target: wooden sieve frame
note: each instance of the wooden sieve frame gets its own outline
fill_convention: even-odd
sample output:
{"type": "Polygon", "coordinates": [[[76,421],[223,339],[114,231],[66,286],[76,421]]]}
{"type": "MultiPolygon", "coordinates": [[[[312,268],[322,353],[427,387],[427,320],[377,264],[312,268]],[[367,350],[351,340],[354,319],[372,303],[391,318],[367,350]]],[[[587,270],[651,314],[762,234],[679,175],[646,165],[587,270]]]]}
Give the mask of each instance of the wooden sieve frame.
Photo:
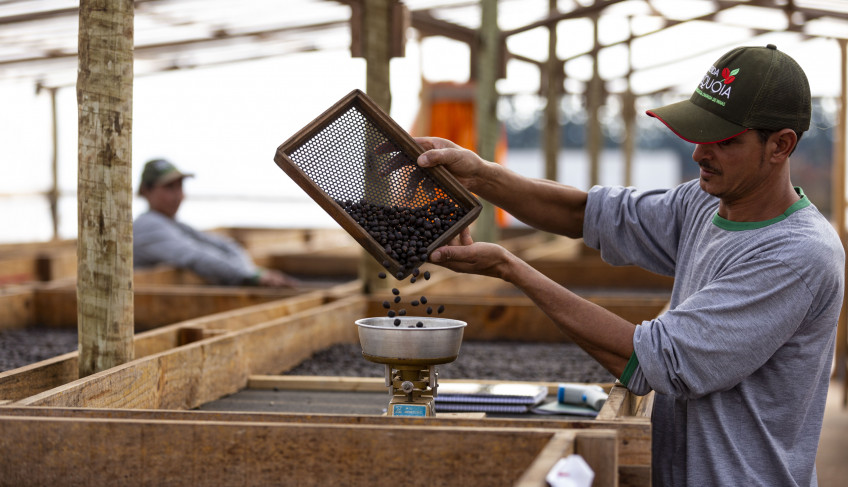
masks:
{"type": "MultiPolygon", "coordinates": [[[[380,243],[376,240],[297,165],[289,155],[302,146],[354,106],[372,123],[394,142],[396,147],[413,161],[424,151],[406,131],[402,128],[362,91],[355,89],[305,126],[277,148],[274,160],[276,164],[369,253],[382,265],[387,262],[386,268],[395,279],[400,274],[399,281],[408,276],[414,269],[403,268],[400,262],[390,256],[380,243]]],[[[444,167],[438,166],[430,168],[417,167],[417,171],[423,171],[467,213],[441,235],[427,246],[428,255],[435,249],[446,244],[479,216],[482,206],[477,198],[458,182],[456,178],[444,167]]]]}

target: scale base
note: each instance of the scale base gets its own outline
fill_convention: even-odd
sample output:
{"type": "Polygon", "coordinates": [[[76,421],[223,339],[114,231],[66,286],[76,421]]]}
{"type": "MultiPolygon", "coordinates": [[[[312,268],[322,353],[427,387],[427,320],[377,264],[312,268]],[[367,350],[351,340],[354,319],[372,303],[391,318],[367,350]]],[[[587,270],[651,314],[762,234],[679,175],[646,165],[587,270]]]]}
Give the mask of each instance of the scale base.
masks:
{"type": "Polygon", "coordinates": [[[415,397],[411,402],[404,393],[403,395],[394,395],[389,404],[387,411],[387,416],[426,417],[430,417],[435,416],[434,398],[430,396],[415,397]]]}

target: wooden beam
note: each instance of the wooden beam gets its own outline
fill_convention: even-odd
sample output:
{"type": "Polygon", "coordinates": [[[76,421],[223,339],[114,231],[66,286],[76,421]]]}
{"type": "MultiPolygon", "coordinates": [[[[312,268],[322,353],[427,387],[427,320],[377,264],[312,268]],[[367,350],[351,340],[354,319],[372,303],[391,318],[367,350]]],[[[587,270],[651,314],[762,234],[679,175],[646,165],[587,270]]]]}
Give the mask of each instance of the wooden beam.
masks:
{"type": "MultiPolygon", "coordinates": [[[[475,340],[510,340],[524,342],[570,342],[569,338],[526,296],[490,296],[480,295],[460,296],[440,295],[431,293],[427,295],[429,302],[437,306],[441,304],[445,306],[445,312],[438,316],[467,322],[469,326],[464,330],[464,339],[475,340]]],[[[655,317],[668,301],[666,297],[646,298],[595,296],[585,296],[589,301],[597,304],[631,322],[636,323],[655,317]]],[[[382,306],[383,299],[379,297],[370,297],[367,316],[385,316],[385,310],[382,306]]],[[[424,310],[414,310],[407,306],[407,312],[411,315],[425,316],[424,310]]]]}
{"type": "Polygon", "coordinates": [[[132,0],[81,0],[79,8],[79,63],[77,87],[79,136],[78,143],[78,263],[77,275],[79,358],[80,375],[85,376],[129,361],[133,359],[132,220],[132,109],[134,6],[132,0]]]}
{"type": "MultiPolygon", "coordinates": [[[[525,470],[523,474],[514,485],[516,487],[535,487],[547,485],[546,478],[547,474],[560,459],[572,454],[575,452],[575,433],[572,431],[563,431],[558,433],[549,441],[541,452],[536,457],[532,464],[525,470]]],[[[592,485],[601,485],[593,482],[592,485]]]]}
{"type": "Polygon", "coordinates": [[[567,12],[553,13],[546,18],[515,29],[504,31],[502,35],[506,37],[518,34],[541,27],[547,27],[555,25],[561,21],[576,18],[588,17],[594,15],[598,15],[602,10],[624,0],[595,0],[591,5],[584,7],[579,7],[573,10],[567,12]]]}
{"type": "MultiPolygon", "coordinates": [[[[159,328],[135,335],[134,342],[136,359],[166,352],[186,343],[180,343],[181,330],[185,328],[197,329],[202,328],[210,333],[202,339],[214,338],[216,332],[237,332],[261,323],[268,322],[325,304],[334,291],[330,290],[325,293],[314,293],[278,301],[205,316],[159,328]]],[[[79,379],[78,366],[78,352],[71,352],[23,367],[0,373],[0,399],[19,400],[69,383],[79,379]]]]}
{"type": "MultiPolygon", "coordinates": [[[[840,50],[840,79],[841,89],[839,109],[836,126],[833,169],[832,198],[832,218],[844,250],[847,248],[848,230],[846,226],[846,164],[848,164],[848,40],[839,38],[838,43],[840,50]]],[[[843,303],[841,313],[838,321],[835,354],[835,376],[844,376],[843,389],[843,407],[848,407],[848,289],[843,295],[843,303]]],[[[846,273],[848,273],[848,263],[846,263],[846,273]]]]}
{"type": "MultiPolygon", "coordinates": [[[[168,485],[235,485],[250,480],[251,485],[293,483],[301,486],[321,486],[337,484],[340,479],[353,486],[381,485],[401,479],[403,484],[413,486],[450,485],[512,485],[553,438],[560,438],[567,433],[551,430],[456,427],[415,428],[400,426],[291,424],[191,421],[10,417],[0,420],[0,454],[3,458],[4,481],[14,485],[148,485],[167,481],[168,485]]],[[[575,438],[582,432],[570,432],[575,438]]]]}
{"type": "MultiPolygon", "coordinates": [[[[269,413],[213,411],[180,411],[84,408],[7,407],[0,408],[0,416],[21,416],[87,419],[105,418],[141,421],[171,421],[261,423],[288,424],[403,426],[418,428],[495,428],[570,431],[577,430],[587,438],[601,437],[610,438],[614,445],[602,456],[615,459],[620,472],[650,472],[651,425],[648,417],[631,417],[623,416],[610,421],[593,419],[573,420],[552,419],[540,416],[527,419],[493,418],[478,419],[443,415],[427,418],[343,415],[324,415],[304,413],[269,413]]],[[[621,484],[626,485],[646,485],[642,484],[621,484]]]]}
{"type": "MultiPolygon", "coordinates": [[[[540,72],[545,102],[542,138],[542,144],[545,160],[545,179],[558,182],[558,157],[561,146],[560,139],[560,99],[564,89],[564,68],[557,56],[556,48],[557,44],[557,24],[548,25],[548,58],[540,72]]],[[[554,16],[557,12],[557,0],[549,0],[549,14],[554,16]]]]}
{"type": "Polygon", "coordinates": [[[17,286],[13,288],[6,288],[0,296],[0,330],[20,328],[31,326],[36,324],[35,291],[33,287],[29,286],[17,286]]]}
{"type": "Polygon", "coordinates": [[[360,296],[353,296],[330,304],[258,324],[247,329],[212,337],[164,352],[143,357],[21,400],[20,405],[149,408],[192,408],[237,391],[245,386],[249,374],[278,373],[295,366],[315,352],[334,344],[355,341],[356,334],[353,322],[364,314],[365,301],[360,296]]]}
{"type": "MultiPolygon", "coordinates": [[[[301,295],[304,291],[285,288],[231,287],[204,286],[145,286],[136,288],[134,295],[134,331],[144,331],[202,316],[279,300],[301,295]]],[[[69,328],[77,326],[77,298],[75,290],[68,286],[42,287],[34,290],[34,316],[31,323],[50,327],[69,328]]]]}
{"type": "MultiPolygon", "coordinates": [[[[500,126],[497,116],[497,106],[498,96],[496,86],[499,62],[502,46],[498,21],[498,0],[481,0],[481,19],[475,44],[472,45],[472,66],[472,79],[476,80],[475,103],[476,151],[483,160],[495,161],[496,148],[500,130],[500,126]]],[[[490,202],[481,199],[482,210],[475,224],[471,230],[475,241],[496,242],[499,238],[495,217],[495,206],[490,202]]]]}

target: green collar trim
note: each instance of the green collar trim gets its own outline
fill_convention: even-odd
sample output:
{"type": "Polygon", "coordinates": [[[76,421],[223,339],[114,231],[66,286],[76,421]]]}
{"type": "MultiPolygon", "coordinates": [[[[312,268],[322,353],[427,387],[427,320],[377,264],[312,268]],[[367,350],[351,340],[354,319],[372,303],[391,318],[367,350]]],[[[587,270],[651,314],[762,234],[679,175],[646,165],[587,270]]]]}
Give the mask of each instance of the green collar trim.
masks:
{"type": "Polygon", "coordinates": [[[638,359],[634,351],[631,355],[619,380],[626,388],[632,376],[636,369],[639,364],[638,359]]]}
{"type": "Polygon", "coordinates": [[[784,220],[793,213],[804,208],[808,207],[811,203],[800,187],[795,187],[795,190],[801,198],[789,207],[784,213],[774,218],[768,220],[755,222],[741,222],[731,221],[719,216],[717,212],[713,217],[712,223],[722,229],[730,231],[739,231],[760,229],[784,220]]]}

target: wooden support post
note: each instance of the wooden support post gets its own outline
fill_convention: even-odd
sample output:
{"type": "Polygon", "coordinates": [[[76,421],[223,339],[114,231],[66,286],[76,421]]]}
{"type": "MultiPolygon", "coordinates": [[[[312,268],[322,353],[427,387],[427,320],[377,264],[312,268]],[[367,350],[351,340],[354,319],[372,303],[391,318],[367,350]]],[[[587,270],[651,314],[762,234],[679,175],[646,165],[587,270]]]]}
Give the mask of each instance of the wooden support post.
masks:
{"type": "Polygon", "coordinates": [[[599,73],[599,41],[598,37],[599,23],[598,14],[593,14],[592,18],[594,27],[593,58],[593,64],[592,77],[588,83],[586,92],[587,126],[586,146],[588,153],[590,181],[589,186],[600,184],[600,155],[603,144],[603,138],[599,116],[599,111],[604,99],[604,91],[603,82],[599,73]]]}
{"type": "MultiPolygon", "coordinates": [[[[631,77],[628,75],[626,79],[627,84],[625,92],[621,96],[622,115],[624,123],[624,139],[622,148],[624,159],[624,185],[629,186],[633,185],[633,164],[636,147],[636,138],[637,122],[636,99],[632,89],[631,77]]],[[[627,42],[628,62],[632,72],[632,44],[627,42]]]]}
{"type": "MultiPolygon", "coordinates": [[[[480,156],[485,160],[494,161],[498,135],[498,124],[496,111],[497,101],[497,95],[495,85],[498,71],[501,41],[497,19],[498,15],[498,9],[497,0],[481,0],[481,25],[479,31],[478,53],[475,65],[477,78],[476,102],[477,148],[480,156]]],[[[482,201],[483,208],[474,229],[475,240],[494,242],[499,238],[495,222],[495,215],[494,206],[486,201],[482,201]]]]}
{"type": "Polygon", "coordinates": [[[623,174],[624,187],[633,185],[633,163],[635,155],[636,145],[636,116],[635,97],[630,88],[630,81],[628,78],[628,85],[627,90],[621,95],[622,111],[622,115],[624,119],[625,132],[622,147],[624,163],[623,174]]]}
{"type": "MultiPolygon", "coordinates": [[[[390,113],[392,100],[391,94],[390,73],[391,48],[392,44],[393,5],[397,0],[365,0],[360,4],[363,11],[361,16],[362,22],[363,54],[366,61],[366,92],[386,113],[390,113]]],[[[364,248],[361,252],[359,276],[363,286],[363,293],[371,293],[380,288],[388,286],[387,280],[378,279],[377,275],[383,268],[364,248]]]]}
{"type": "MultiPolygon", "coordinates": [[[[563,74],[563,64],[557,57],[556,48],[557,42],[556,23],[549,25],[548,59],[544,66],[543,86],[546,103],[544,114],[543,144],[545,159],[545,178],[554,181],[558,181],[558,170],[557,163],[560,146],[559,101],[562,90],[563,74]]],[[[557,11],[557,0],[549,0],[549,16],[555,15],[557,11]]]]}
{"type": "Polygon", "coordinates": [[[85,376],[133,360],[132,217],[131,158],[134,2],[130,0],[81,0],[79,10],[79,62],[77,86],[79,131],[78,166],[78,269],[77,286],[80,376],[85,376]]]}
{"type": "Polygon", "coordinates": [[[43,90],[47,90],[50,97],[51,113],[51,173],[52,177],[51,184],[51,188],[47,194],[51,214],[52,232],[52,240],[59,240],[59,232],[58,199],[59,195],[58,184],[58,129],[57,112],[56,93],[58,88],[54,87],[46,88],[39,82],[36,86],[36,93],[38,94],[43,90]]]}
{"type": "MultiPolygon", "coordinates": [[[[846,249],[846,198],[845,194],[846,162],[846,154],[848,150],[848,40],[839,38],[841,75],[841,99],[836,129],[833,171],[832,206],[833,222],[843,245],[846,249]]],[[[843,392],[843,407],[848,407],[848,350],[848,301],[843,294],[843,304],[838,323],[836,343],[835,364],[835,375],[844,377],[843,392]]]]}

